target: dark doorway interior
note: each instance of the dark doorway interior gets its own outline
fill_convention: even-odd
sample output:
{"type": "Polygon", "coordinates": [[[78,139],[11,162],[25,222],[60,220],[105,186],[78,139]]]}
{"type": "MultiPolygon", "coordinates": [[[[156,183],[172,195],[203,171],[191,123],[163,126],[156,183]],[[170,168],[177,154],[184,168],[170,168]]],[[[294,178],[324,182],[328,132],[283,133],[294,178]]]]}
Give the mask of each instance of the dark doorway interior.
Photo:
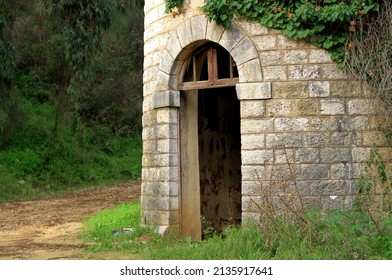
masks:
{"type": "Polygon", "coordinates": [[[202,238],[206,232],[222,232],[227,226],[240,223],[242,214],[241,209],[241,152],[240,129],[240,103],[237,98],[235,86],[239,81],[238,69],[234,60],[224,48],[214,43],[209,43],[196,48],[184,65],[183,72],[183,77],[178,86],[181,91],[180,121],[181,201],[181,234],[185,237],[189,236],[196,240],[202,238]]]}
{"type": "Polygon", "coordinates": [[[201,210],[202,232],[206,232],[206,229],[213,229],[218,232],[222,232],[227,226],[240,223],[241,221],[241,152],[240,129],[240,104],[237,98],[235,87],[222,87],[224,88],[202,89],[198,90],[198,127],[200,190],[200,204],[201,210]]]}

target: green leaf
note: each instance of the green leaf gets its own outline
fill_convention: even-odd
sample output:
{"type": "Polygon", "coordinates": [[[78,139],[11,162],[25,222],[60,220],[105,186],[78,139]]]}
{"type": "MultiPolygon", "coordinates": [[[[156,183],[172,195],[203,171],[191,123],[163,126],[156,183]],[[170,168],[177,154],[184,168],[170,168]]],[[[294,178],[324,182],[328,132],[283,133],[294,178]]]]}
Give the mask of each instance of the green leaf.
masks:
{"type": "MultiPolygon", "coordinates": [[[[215,20],[226,28],[229,26],[233,17],[240,19],[246,19],[250,21],[256,21],[267,27],[282,30],[283,34],[291,38],[297,38],[309,40],[318,46],[326,49],[330,52],[337,62],[341,62],[345,59],[344,49],[348,40],[349,33],[347,29],[351,22],[357,15],[360,9],[366,14],[379,9],[379,0],[354,0],[350,1],[340,0],[326,0],[322,1],[316,0],[245,0],[241,1],[235,0],[205,0],[204,5],[201,9],[206,13],[208,18],[215,20]]],[[[165,0],[168,2],[175,0],[165,0]]]]}
{"type": "Polygon", "coordinates": [[[223,15],[220,15],[220,20],[223,22],[227,20],[228,18],[229,17],[225,14],[221,14],[223,15]]]}
{"type": "Polygon", "coordinates": [[[324,42],[322,46],[324,47],[322,48],[329,49],[334,45],[334,42],[332,41],[328,41],[324,42]]]}

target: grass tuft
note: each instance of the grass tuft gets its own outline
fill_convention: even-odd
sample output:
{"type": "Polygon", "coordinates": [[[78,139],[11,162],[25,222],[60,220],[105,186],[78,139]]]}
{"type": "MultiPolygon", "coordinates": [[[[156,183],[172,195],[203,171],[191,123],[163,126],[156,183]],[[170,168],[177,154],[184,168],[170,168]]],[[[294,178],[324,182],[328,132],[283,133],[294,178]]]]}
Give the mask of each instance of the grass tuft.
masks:
{"type": "Polygon", "coordinates": [[[146,243],[146,239],[150,239],[155,235],[150,228],[144,227],[140,225],[140,202],[130,204],[121,204],[112,209],[103,211],[91,217],[85,221],[85,226],[84,230],[81,234],[81,238],[91,245],[86,248],[92,252],[106,251],[128,252],[134,254],[139,253],[145,249],[143,245],[146,243]],[[134,230],[129,233],[121,232],[125,228],[131,228],[134,230]]]}
{"type": "MultiPolygon", "coordinates": [[[[25,129],[18,131],[12,145],[7,147],[0,147],[0,201],[13,200],[23,200],[36,198],[74,190],[80,188],[93,187],[139,179],[141,172],[142,142],[140,134],[136,134],[129,137],[117,137],[108,133],[103,137],[100,146],[93,141],[97,141],[97,132],[90,128],[86,128],[82,139],[70,128],[64,129],[59,139],[54,142],[52,129],[51,119],[55,118],[53,108],[44,104],[34,104],[34,114],[29,115],[26,120],[27,124],[25,129]],[[36,116],[41,116],[38,120],[36,116]]],[[[31,101],[23,99],[25,107],[31,106],[31,101]]]]}
{"type": "Polygon", "coordinates": [[[202,241],[196,242],[189,239],[179,239],[173,236],[163,237],[158,235],[148,228],[140,226],[140,203],[133,204],[123,204],[111,210],[105,211],[87,220],[85,226],[84,239],[95,244],[87,248],[92,252],[107,251],[126,252],[130,254],[140,254],[141,258],[148,259],[233,260],[255,260],[260,259],[283,260],[298,260],[329,259],[336,260],[349,259],[392,259],[392,219],[390,215],[381,220],[379,226],[382,230],[381,235],[375,227],[367,213],[354,211],[342,210],[325,213],[315,210],[305,213],[304,219],[310,223],[305,224],[297,223],[290,223],[277,217],[273,227],[267,222],[260,221],[259,223],[249,222],[245,225],[229,228],[220,235],[216,234],[209,238],[202,241]],[[113,229],[120,229],[124,227],[132,227],[136,229],[132,234],[115,236],[111,234],[113,229]]]}

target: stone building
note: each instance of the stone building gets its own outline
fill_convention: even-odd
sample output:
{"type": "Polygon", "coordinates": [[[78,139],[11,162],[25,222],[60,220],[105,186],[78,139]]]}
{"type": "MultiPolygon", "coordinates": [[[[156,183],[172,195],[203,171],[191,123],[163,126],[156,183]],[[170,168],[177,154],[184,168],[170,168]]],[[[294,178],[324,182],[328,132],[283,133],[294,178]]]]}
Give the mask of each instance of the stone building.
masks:
{"type": "Polygon", "coordinates": [[[306,207],[336,208],[351,205],[356,189],[356,183],[373,147],[377,146],[382,154],[387,155],[388,144],[378,129],[381,120],[379,105],[371,98],[367,89],[359,83],[349,81],[327,52],[298,40],[288,39],[279,32],[254,23],[234,21],[231,28],[227,30],[208,20],[197,8],[203,4],[202,0],[186,1],[180,14],[165,14],[165,0],[145,0],[143,139],[142,201],[142,224],[158,226],[161,233],[173,231],[199,240],[204,226],[211,225],[219,230],[224,223],[239,223],[247,218],[262,219],[261,205],[267,193],[275,188],[285,195],[299,194],[306,207]]]}

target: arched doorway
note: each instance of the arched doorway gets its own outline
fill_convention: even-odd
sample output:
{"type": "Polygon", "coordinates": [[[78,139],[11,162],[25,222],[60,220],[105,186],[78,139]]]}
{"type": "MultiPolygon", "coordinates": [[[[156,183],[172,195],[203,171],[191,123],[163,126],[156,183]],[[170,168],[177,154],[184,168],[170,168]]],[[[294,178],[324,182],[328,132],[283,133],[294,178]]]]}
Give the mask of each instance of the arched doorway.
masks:
{"type": "Polygon", "coordinates": [[[183,66],[182,77],[178,86],[181,92],[180,119],[181,186],[181,234],[196,239],[202,238],[207,229],[222,232],[226,226],[241,223],[241,152],[240,129],[240,103],[236,95],[235,85],[238,81],[238,71],[234,60],[224,48],[214,43],[208,43],[196,49],[183,66]]]}

